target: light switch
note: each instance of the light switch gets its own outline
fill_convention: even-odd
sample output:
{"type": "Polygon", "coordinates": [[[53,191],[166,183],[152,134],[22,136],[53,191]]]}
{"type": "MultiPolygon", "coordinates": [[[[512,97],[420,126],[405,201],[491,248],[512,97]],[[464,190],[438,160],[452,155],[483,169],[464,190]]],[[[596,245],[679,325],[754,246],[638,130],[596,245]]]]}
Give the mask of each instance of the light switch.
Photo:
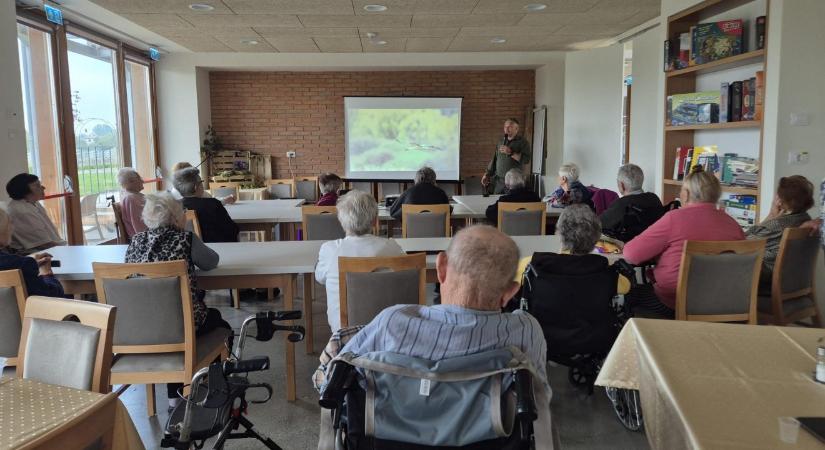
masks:
{"type": "Polygon", "coordinates": [[[810,114],[806,113],[790,113],[790,126],[808,126],[810,123],[810,114]]]}
{"type": "Polygon", "coordinates": [[[809,153],[805,151],[798,151],[796,152],[789,152],[788,157],[788,164],[793,165],[803,165],[809,163],[809,153]]]}

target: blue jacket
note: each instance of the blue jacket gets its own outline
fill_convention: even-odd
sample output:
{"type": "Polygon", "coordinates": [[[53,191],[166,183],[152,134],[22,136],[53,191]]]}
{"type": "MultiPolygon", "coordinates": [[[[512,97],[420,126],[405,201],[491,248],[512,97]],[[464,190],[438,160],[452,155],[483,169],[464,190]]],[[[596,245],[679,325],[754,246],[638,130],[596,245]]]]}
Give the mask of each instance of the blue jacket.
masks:
{"type": "Polygon", "coordinates": [[[0,251],[0,270],[9,270],[20,269],[22,273],[26,288],[27,295],[35,295],[55,297],[65,297],[63,288],[59,281],[53,276],[39,276],[39,270],[36,261],[30,257],[19,256],[0,251]]]}

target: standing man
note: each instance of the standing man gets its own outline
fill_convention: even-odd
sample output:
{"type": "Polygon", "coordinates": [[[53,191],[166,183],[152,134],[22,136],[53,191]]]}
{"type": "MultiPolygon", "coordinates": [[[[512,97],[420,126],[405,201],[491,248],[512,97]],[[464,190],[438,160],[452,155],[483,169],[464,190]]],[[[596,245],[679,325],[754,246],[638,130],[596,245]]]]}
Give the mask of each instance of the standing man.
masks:
{"type": "Polygon", "coordinates": [[[530,163],[531,153],[530,145],[528,141],[518,134],[520,128],[518,120],[514,118],[509,118],[504,123],[504,135],[499,144],[496,152],[488,165],[486,172],[482,179],[482,184],[485,188],[485,192],[491,192],[497,194],[503,193],[505,189],[505,185],[504,181],[506,173],[510,170],[515,168],[523,171],[525,166],[530,163]]]}

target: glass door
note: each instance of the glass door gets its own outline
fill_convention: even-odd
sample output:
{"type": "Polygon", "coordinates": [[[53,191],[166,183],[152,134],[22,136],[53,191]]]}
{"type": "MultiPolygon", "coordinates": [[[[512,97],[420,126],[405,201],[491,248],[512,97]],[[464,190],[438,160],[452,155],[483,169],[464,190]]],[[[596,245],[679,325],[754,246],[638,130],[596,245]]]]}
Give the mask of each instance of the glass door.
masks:
{"type": "MultiPolygon", "coordinates": [[[[156,167],[152,101],[150,75],[149,66],[126,59],[125,64],[125,73],[130,144],[131,164],[145,180],[156,179],[155,168],[156,167]]],[[[156,190],[157,183],[145,183],[145,192],[152,192],[156,190]]]]}

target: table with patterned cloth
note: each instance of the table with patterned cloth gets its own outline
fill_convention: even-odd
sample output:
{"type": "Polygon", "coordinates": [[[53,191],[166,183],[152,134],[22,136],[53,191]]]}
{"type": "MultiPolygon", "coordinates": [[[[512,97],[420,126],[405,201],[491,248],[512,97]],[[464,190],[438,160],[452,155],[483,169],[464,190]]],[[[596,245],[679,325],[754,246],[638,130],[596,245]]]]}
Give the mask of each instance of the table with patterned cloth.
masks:
{"type": "MultiPolygon", "coordinates": [[[[801,328],[640,319],[631,319],[624,327],[610,352],[596,381],[600,386],[639,390],[648,441],[653,449],[706,449],[783,448],[792,446],[780,441],[778,417],[825,416],[825,385],[817,383],[813,378],[817,340],[825,335],[825,330],[801,328]]],[[[825,448],[814,436],[800,429],[795,449],[825,448]]]]}
{"type": "Polygon", "coordinates": [[[85,391],[18,378],[2,378],[0,382],[0,449],[30,447],[57,448],[50,439],[56,438],[60,448],[85,447],[83,439],[94,439],[111,431],[111,449],[145,449],[125,407],[113,394],[106,395],[89,391],[85,391]]]}

